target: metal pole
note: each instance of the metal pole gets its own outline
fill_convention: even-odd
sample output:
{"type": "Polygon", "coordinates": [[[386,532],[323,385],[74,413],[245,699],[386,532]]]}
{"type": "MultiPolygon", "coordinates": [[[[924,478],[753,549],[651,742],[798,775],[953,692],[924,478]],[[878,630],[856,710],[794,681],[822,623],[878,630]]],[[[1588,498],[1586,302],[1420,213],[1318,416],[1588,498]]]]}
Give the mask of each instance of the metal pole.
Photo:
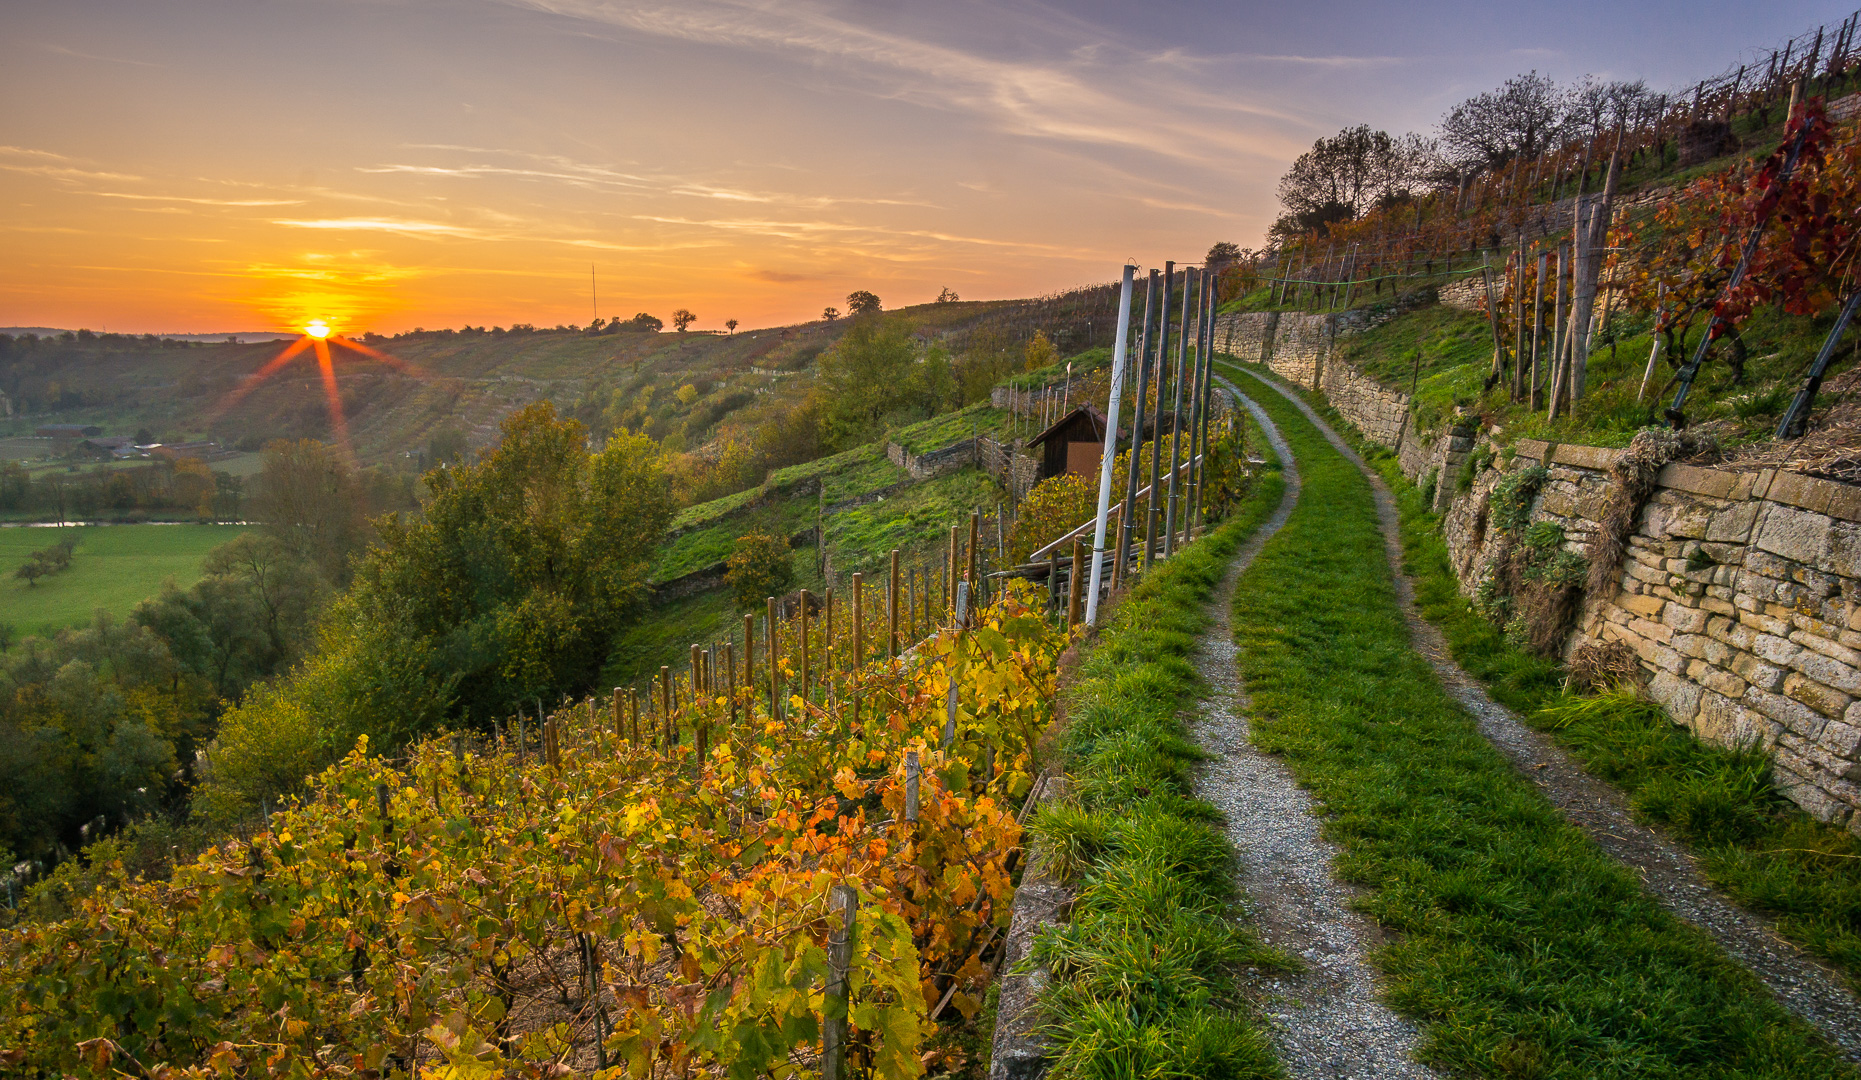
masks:
{"type": "MultiPolygon", "coordinates": [[[[1090,586],[1086,601],[1085,620],[1089,625],[1095,623],[1102,572],[1117,437],[1126,355],[1126,339],[1129,327],[1132,284],[1135,267],[1128,264],[1123,268],[1117,329],[1114,337],[1112,375],[1109,397],[1104,449],[1101,456],[1101,471],[1092,555],[1090,586]]],[[[1142,433],[1134,431],[1132,468],[1135,469],[1135,448],[1142,433]]],[[[1127,496],[1126,520],[1129,515],[1129,496],[1127,496]]],[[[1074,572],[1076,579],[1080,568],[1075,564],[1074,572]]]]}
{"type": "Polygon", "coordinates": [[[1146,572],[1154,562],[1158,493],[1161,487],[1161,421],[1166,364],[1170,332],[1169,305],[1174,263],[1166,260],[1159,310],[1159,331],[1156,367],[1156,419],[1152,450],[1150,489],[1147,506],[1151,512],[1147,515],[1144,560],[1146,572]]]}
{"type": "Polygon", "coordinates": [[[1177,352],[1173,385],[1171,452],[1164,536],[1164,551],[1166,558],[1172,554],[1175,546],[1175,526],[1178,498],[1178,465],[1181,446],[1182,410],[1191,294],[1197,275],[1195,268],[1186,268],[1185,274],[1183,302],[1181,306],[1181,326],[1177,342],[1177,352]]]}
{"type": "MultiPolygon", "coordinates": [[[[1152,321],[1158,288],[1158,270],[1149,270],[1142,329],[1137,348],[1138,369],[1135,385],[1131,455],[1127,465],[1126,491],[1121,515],[1118,553],[1114,578],[1121,582],[1129,555],[1134,525],[1135,504],[1143,434],[1148,353],[1153,335],[1152,321]]],[[[1119,371],[1114,358],[1114,382],[1119,378],[1119,371]]],[[[1121,337],[1114,347],[1115,353],[1123,342],[1121,337]]]]}
{"type": "Polygon", "coordinates": [[[1213,374],[1212,369],[1215,312],[1218,301],[1218,272],[1205,272],[1198,339],[1198,374],[1196,399],[1192,411],[1193,423],[1191,453],[1191,500],[1188,508],[1185,540],[1193,540],[1195,524],[1200,520],[1203,501],[1203,485],[1206,462],[1208,414],[1213,374]]]}

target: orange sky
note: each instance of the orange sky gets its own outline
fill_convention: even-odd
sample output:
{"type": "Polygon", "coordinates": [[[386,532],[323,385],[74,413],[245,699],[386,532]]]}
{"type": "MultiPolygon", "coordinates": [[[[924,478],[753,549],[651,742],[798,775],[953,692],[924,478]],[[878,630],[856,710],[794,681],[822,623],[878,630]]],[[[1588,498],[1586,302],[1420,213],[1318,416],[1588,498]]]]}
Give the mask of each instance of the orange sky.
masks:
{"type": "Polygon", "coordinates": [[[17,0],[0,9],[0,324],[180,332],[293,328],[316,316],[349,333],[468,324],[589,322],[592,263],[604,318],[690,307],[706,329],[735,317],[747,327],[812,318],[854,288],[872,288],[891,306],[927,301],[946,285],[968,298],[1021,296],[1114,277],[1121,261],[1195,260],[1216,239],[1256,245],[1275,211],[1271,190],[1284,165],[1315,137],[1361,119],[1397,130],[1426,127],[1449,104],[1524,68],[1695,78],[1735,59],[1735,43],[1760,44],[1836,13],[1837,4],[1780,4],[1758,13],[1730,4],[1707,49],[1672,55],[1700,4],[1647,4],[1647,35],[1596,32],[1621,6],[1581,0],[1528,25],[1494,17],[1491,4],[1331,5],[1332,19],[1309,7],[1264,4],[758,3],[739,0],[326,0],[322,2],[17,0]]]}

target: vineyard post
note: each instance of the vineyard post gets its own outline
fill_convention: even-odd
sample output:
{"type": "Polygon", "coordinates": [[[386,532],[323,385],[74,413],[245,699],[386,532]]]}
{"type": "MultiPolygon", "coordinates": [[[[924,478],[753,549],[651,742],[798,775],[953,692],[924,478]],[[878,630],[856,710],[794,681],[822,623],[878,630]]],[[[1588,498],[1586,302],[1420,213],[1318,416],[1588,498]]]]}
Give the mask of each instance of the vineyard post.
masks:
{"type": "Polygon", "coordinates": [[[1520,229],[1517,244],[1509,266],[1513,297],[1514,342],[1511,387],[1511,397],[1514,402],[1520,401],[1523,392],[1525,331],[1524,326],[1524,275],[1526,251],[1524,232],[1520,229]]]}
{"type": "Polygon", "coordinates": [[[848,973],[853,952],[858,900],[857,893],[847,884],[832,887],[830,904],[841,916],[840,924],[830,936],[828,954],[830,973],[823,1006],[824,1022],[822,1080],[848,1080],[845,1068],[845,1049],[849,995],[848,973]]]}
{"type": "Polygon", "coordinates": [[[1180,459],[1182,422],[1181,413],[1183,403],[1191,291],[1199,273],[1191,266],[1185,270],[1184,289],[1172,390],[1173,395],[1169,477],[1164,539],[1164,553],[1166,558],[1174,553],[1175,523],[1178,506],[1178,463],[1180,459]]]}
{"type": "Polygon", "coordinates": [[[1196,409],[1196,437],[1192,447],[1193,502],[1190,514],[1189,537],[1193,539],[1194,524],[1201,520],[1204,500],[1204,488],[1209,440],[1208,433],[1214,373],[1212,369],[1214,349],[1216,312],[1219,304],[1219,271],[1205,285],[1205,299],[1203,307],[1207,320],[1207,327],[1201,338],[1198,348],[1202,355],[1196,409]]]}
{"type": "Polygon", "coordinates": [[[887,599],[888,636],[887,641],[887,659],[896,656],[900,653],[898,604],[900,597],[900,549],[893,548],[890,555],[890,570],[887,599]]]}
{"type": "Polygon", "coordinates": [[[625,715],[623,708],[622,688],[616,685],[612,692],[612,722],[613,732],[616,739],[625,738],[626,732],[623,723],[625,715]]]}
{"type": "MultiPolygon", "coordinates": [[[[913,568],[907,579],[905,593],[907,634],[915,642],[918,623],[918,597],[922,591],[927,598],[928,594],[919,584],[923,571],[919,568],[913,568]]],[[[895,628],[892,636],[896,641],[897,633],[895,628]]]]}
{"type": "Polygon", "coordinates": [[[1057,613],[1059,608],[1058,593],[1058,549],[1057,544],[1048,554],[1048,573],[1047,578],[1048,592],[1047,609],[1049,613],[1057,613]]]}
{"type": "MultiPolygon", "coordinates": [[[[451,748],[455,764],[462,764],[464,757],[464,735],[455,732],[451,737],[451,748]]],[[[266,815],[269,824],[269,810],[266,815]]]]}
{"type": "MultiPolygon", "coordinates": [[[[1137,367],[1133,411],[1133,430],[1129,459],[1127,463],[1126,489],[1119,527],[1120,532],[1114,576],[1114,588],[1121,584],[1130,552],[1134,526],[1135,502],[1144,430],[1149,351],[1154,334],[1152,320],[1158,287],[1158,270],[1151,269],[1148,275],[1143,322],[1137,345],[1137,367]]],[[[1114,381],[1118,377],[1114,363],[1114,381]]]]}
{"type": "MultiPolygon", "coordinates": [[[[746,691],[753,691],[755,681],[754,676],[754,656],[755,652],[754,615],[746,612],[743,616],[744,653],[743,657],[742,682],[746,691]]],[[[753,714],[753,708],[746,702],[746,710],[753,714]]]]}
{"type": "Polygon", "coordinates": [[[1554,284],[1550,382],[1547,419],[1555,419],[1564,400],[1565,366],[1565,354],[1569,341],[1565,300],[1565,290],[1570,264],[1570,243],[1564,240],[1558,247],[1554,284]]]}
{"type": "Polygon", "coordinates": [[[703,675],[704,669],[704,649],[695,643],[690,645],[690,674],[692,695],[691,700],[695,711],[705,692],[705,687],[703,675]]]}
{"type": "Polygon", "coordinates": [[[738,683],[734,641],[727,641],[724,646],[725,652],[725,664],[727,672],[727,690],[729,703],[731,728],[734,732],[737,725],[738,713],[738,683]]]}
{"type": "Polygon", "coordinates": [[[853,602],[853,667],[856,672],[864,662],[864,615],[863,592],[863,573],[855,572],[852,576],[853,602]]]}
{"type": "Polygon", "coordinates": [[[391,821],[389,815],[389,786],[383,782],[376,786],[376,792],[379,814],[385,824],[383,828],[391,832],[391,821]]]}
{"type": "Polygon", "coordinates": [[[968,612],[969,586],[967,582],[959,582],[957,588],[955,617],[956,637],[951,656],[950,679],[946,702],[946,721],[941,745],[947,749],[956,738],[959,680],[958,676],[962,638],[961,629],[965,623],[968,612]]]}
{"type": "Polygon", "coordinates": [[[1664,337],[1660,332],[1661,312],[1664,302],[1665,284],[1661,283],[1657,287],[1656,318],[1651,332],[1651,350],[1637,396],[1637,405],[1642,401],[1655,368],[1656,362],[1660,355],[1664,337]]]}
{"type": "Polygon", "coordinates": [[[627,689],[629,693],[630,731],[630,740],[634,747],[638,748],[641,741],[640,718],[640,700],[637,687],[631,686],[627,689]]]}
{"type": "Polygon", "coordinates": [[[527,765],[527,752],[525,744],[524,722],[521,713],[514,720],[514,739],[518,762],[520,768],[527,765]]]}
{"type": "Polygon", "coordinates": [[[662,727],[662,744],[668,748],[673,745],[672,700],[672,678],[669,665],[662,665],[660,669],[660,716],[662,727]]]}
{"type": "Polygon", "coordinates": [[[822,649],[824,679],[830,696],[832,692],[836,653],[834,638],[834,588],[830,585],[825,592],[823,604],[824,616],[822,649]]]}
{"type": "Polygon", "coordinates": [[[1170,331],[1170,298],[1173,280],[1174,261],[1166,261],[1159,308],[1159,329],[1155,368],[1155,409],[1156,421],[1153,425],[1153,434],[1149,493],[1147,505],[1151,512],[1148,516],[1145,538],[1144,569],[1148,571],[1154,562],[1154,546],[1158,522],[1157,509],[1158,494],[1161,489],[1161,477],[1162,417],[1170,331]]]}
{"type": "Polygon", "coordinates": [[[1003,504],[998,501],[997,511],[995,523],[997,535],[996,558],[998,563],[1005,558],[1005,513],[1003,504]]]}
{"type": "Polygon", "coordinates": [[[774,597],[767,597],[766,602],[767,611],[765,622],[767,660],[769,672],[770,715],[772,721],[780,721],[779,698],[780,692],[778,638],[776,611],[776,601],[774,597]]]}
{"type": "Polygon", "coordinates": [[[949,545],[948,560],[945,570],[944,600],[947,605],[952,604],[957,580],[961,576],[959,571],[961,548],[960,525],[951,525],[949,533],[949,545]]]}
{"type": "Polygon", "coordinates": [[[971,582],[973,595],[977,581],[979,546],[980,514],[979,510],[972,510],[966,552],[966,569],[964,579],[971,582]]]}
{"type": "Polygon", "coordinates": [[[810,699],[812,669],[811,668],[809,602],[812,594],[805,588],[799,592],[799,643],[800,695],[804,710],[810,699]]]}
{"type": "Polygon", "coordinates": [[[1528,399],[1528,409],[1535,411],[1540,405],[1541,353],[1541,342],[1544,326],[1544,287],[1549,267],[1549,251],[1540,250],[1534,279],[1533,324],[1531,343],[1531,363],[1528,399]]]}
{"type": "Polygon", "coordinates": [[[1071,566],[1067,615],[1067,626],[1069,630],[1080,622],[1082,593],[1084,585],[1084,570],[1085,548],[1083,539],[1075,538],[1072,547],[1071,566]]]}
{"type": "Polygon", "coordinates": [[[914,749],[906,751],[905,768],[905,791],[904,820],[910,823],[916,823],[919,817],[920,777],[921,772],[918,751],[914,749]]]}

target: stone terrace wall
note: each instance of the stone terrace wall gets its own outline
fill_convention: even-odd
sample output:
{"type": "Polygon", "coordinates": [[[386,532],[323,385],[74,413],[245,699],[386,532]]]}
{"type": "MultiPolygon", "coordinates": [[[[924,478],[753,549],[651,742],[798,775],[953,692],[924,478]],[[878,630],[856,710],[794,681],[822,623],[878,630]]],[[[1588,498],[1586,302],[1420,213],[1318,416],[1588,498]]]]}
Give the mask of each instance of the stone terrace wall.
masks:
{"type": "MultiPolygon", "coordinates": [[[[1861,487],[1779,471],[1740,472],[1669,464],[1635,523],[1613,597],[1588,597],[1567,647],[1622,641],[1639,656],[1649,694],[1698,736],[1725,745],[1759,745],[1771,753],[1780,790],[1813,815],[1861,834],[1861,487]]],[[[1467,423],[1419,437],[1407,417],[1409,395],[1377,383],[1335,355],[1335,340],[1370,324],[1366,316],[1246,313],[1221,317],[1215,333],[1224,352],[1267,365],[1290,382],[1318,390],[1368,439],[1396,450],[1404,474],[1421,483],[1434,472],[1436,501],[1462,591],[1471,595],[1490,574],[1507,541],[1486,526],[1491,490],[1506,472],[1543,464],[1549,473],[1532,509],[1531,520],[1562,525],[1567,549],[1585,555],[1598,534],[1611,491],[1608,470],[1620,450],[1520,439],[1510,460],[1484,470],[1461,492],[1458,477],[1483,435],[1467,423]]]]}
{"type": "MultiPolygon", "coordinates": [[[[1630,537],[1615,596],[1588,598],[1570,648],[1590,642],[1622,642],[1634,649],[1647,676],[1646,691],[1699,736],[1726,745],[1759,745],[1771,753],[1780,790],[1818,818],[1861,830],[1861,602],[1861,488],[1776,470],[1743,472],[1669,464],[1630,537]]],[[[1565,527],[1567,549],[1584,553],[1596,536],[1611,486],[1605,471],[1620,451],[1521,440],[1507,470],[1491,469],[1451,506],[1445,523],[1449,546],[1464,589],[1470,591],[1489,574],[1503,542],[1484,528],[1488,497],[1502,472],[1543,463],[1550,473],[1532,514],[1532,521],[1553,521],[1565,527]]]]}

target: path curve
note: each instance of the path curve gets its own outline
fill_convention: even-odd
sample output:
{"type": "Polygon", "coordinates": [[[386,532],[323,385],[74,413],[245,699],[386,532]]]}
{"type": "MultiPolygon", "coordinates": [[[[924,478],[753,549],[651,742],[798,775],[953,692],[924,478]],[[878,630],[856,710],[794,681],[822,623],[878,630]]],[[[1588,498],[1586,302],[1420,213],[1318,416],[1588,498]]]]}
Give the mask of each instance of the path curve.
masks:
{"type": "MultiPolygon", "coordinates": [[[[1244,368],[1238,369],[1291,401],[1318,429],[1328,441],[1363,472],[1372,485],[1388,557],[1414,648],[1430,662],[1448,691],[1475,717],[1480,732],[1544,792],[1554,805],[1603,849],[1636,872],[1652,895],[1677,916],[1706,932],[1724,950],[1760,978],[1787,1009],[1819,1030],[1852,1061],[1861,1061],[1861,1002],[1841,977],[1777,933],[1768,919],[1744,909],[1716,890],[1699,870],[1683,847],[1663,834],[1634,820],[1623,791],[1591,775],[1546,734],[1533,729],[1488,695],[1483,685],[1458,666],[1440,629],[1423,617],[1415,604],[1413,583],[1402,567],[1397,511],[1387,485],[1306,401],[1271,379],[1244,368]]],[[[1215,376],[1233,392],[1241,393],[1228,379],[1215,376]]]]}
{"type": "Polygon", "coordinates": [[[1380,943],[1380,930],[1372,920],[1350,908],[1354,890],[1338,881],[1331,870],[1337,849],[1320,837],[1321,820],[1312,800],[1279,759],[1254,748],[1246,715],[1250,703],[1239,678],[1231,616],[1234,585],[1267,542],[1288,521],[1302,489],[1295,458],[1262,408],[1241,396],[1280,458],[1287,488],[1274,514],[1236,554],[1210,604],[1211,623],[1191,658],[1210,686],[1192,728],[1195,739],[1214,756],[1197,772],[1196,794],[1218,808],[1240,860],[1239,878],[1263,941],[1301,958],[1305,968],[1296,974],[1261,975],[1251,987],[1261,1013],[1271,1021],[1274,1046],[1289,1075],[1295,1078],[1432,1078],[1437,1074],[1415,1060],[1416,1028],[1384,1004],[1368,953],[1380,943]]]}

